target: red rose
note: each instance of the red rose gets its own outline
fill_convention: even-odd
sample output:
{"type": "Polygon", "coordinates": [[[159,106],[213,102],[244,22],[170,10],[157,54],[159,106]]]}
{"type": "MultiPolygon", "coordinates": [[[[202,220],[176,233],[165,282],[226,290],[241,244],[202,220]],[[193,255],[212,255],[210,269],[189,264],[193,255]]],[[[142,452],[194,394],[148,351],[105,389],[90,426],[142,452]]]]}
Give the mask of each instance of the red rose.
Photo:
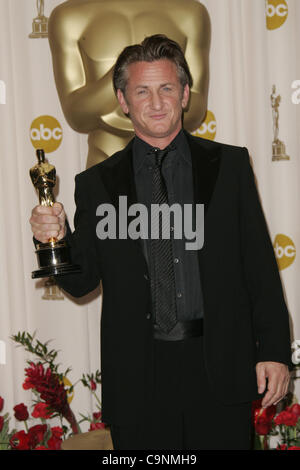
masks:
{"type": "Polygon", "coordinates": [[[58,439],[54,438],[56,437],[52,437],[48,440],[47,445],[48,443],[48,448],[52,450],[61,450],[61,446],[62,440],[58,439]]]}
{"type": "Polygon", "coordinates": [[[29,450],[30,448],[29,436],[23,430],[16,433],[11,437],[10,442],[12,449],[17,450],[29,450]]]}
{"type": "Polygon", "coordinates": [[[2,411],[4,403],[4,400],[1,396],[0,398],[0,413],[2,411]]]}
{"type": "Polygon", "coordinates": [[[49,405],[45,403],[42,402],[38,402],[34,407],[34,411],[33,409],[32,416],[35,418],[39,418],[46,419],[51,417],[53,413],[49,409],[49,405]]]}
{"type": "Polygon", "coordinates": [[[32,450],[49,450],[47,447],[43,446],[39,446],[34,449],[32,450]]]}
{"type": "Polygon", "coordinates": [[[100,412],[94,412],[93,414],[93,418],[95,421],[99,421],[101,419],[102,413],[100,412]]]}
{"type": "Polygon", "coordinates": [[[294,413],[292,413],[289,411],[283,410],[282,412],[278,414],[274,420],[275,425],[279,425],[283,424],[287,426],[294,426],[296,425],[298,420],[298,416],[294,413]]]}
{"type": "Polygon", "coordinates": [[[287,450],[287,445],[286,444],[282,444],[281,446],[279,443],[276,449],[277,450],[287,450]]]}
{"type": "Polygon", "coordinates": [[[276,407],[273,405],[266,408],[261,408],[261,400],[255,401],[255,406],[253,406],[252,411],[253,415],[253,419],[256,433],[260,435],[267,435],[270,431],[272,427],[272,421],[276,413],[276,407]]]}
{"type": "Polygon", "coordinates": [[[26,390],[31,388],[35,388],[36,384],[42,380],[43,380],[45,374],[44,369],[42,364],[34,364],[32,361],[29,368],[25,369],[26,376],[27,376],[24,383],[23,384],[23,388],[26,390]]]}
{"type": "Polygon", "coordinates": [[[61,446],[62,440],[60,439],[58,439],[54,436],[53,436],[48,440],[47,445],[48,443],[48,448],[52,450],[61,450],[61,446]]]}
{"type": "Polygon", "coordinates": [[[42,400],[54,411],[69,419],[65,416],[70,412],[69,407],[67,393],[64,387],[63,383],[61,383],[59,376],[48,367],[45,371],[42,364],[38,364],[30,363],[30,367],[24,370],[27,377],[23,385],[24,389],[34,388],[40,395],[42,400]]]}
{"type": "Polygon", "coordinates": [[[47,444],[49,449],[54,450],[60,450],[61,448],[63,431],[61,427],[55,427],[51,428],[52,433],[51,437],[48,441],[47,444]]]}
{"type": "Polygon", "coordinates": [[[300,447],[294,446],[290,447],[289,446],[288,450],[300,450],[300,447]]]}
{"type": "Polygon", "coordinates": [[[28,430],[28,434],[30,442],[30,448],[34,448],[39,444],[43,442],[45,434],[47,431],[47,425],[36,425],[32,427],[28,430]]]}
{"type": "Polygon", "coordinates": [[[0,433],[2,431],[4,423],[4,417],[2,416],[0,416],[0,433]]]}
{"type": "Polygon", "coordinates": [[[95,391],[97,387],[96,383],[92,380],[90,382],[90,386],[92,391],[95,391]]]}
{"type": "Polygon", "coordinates": [[[90,426],[89,431],[93,431],[99,429],[104,429],[105,427],[105,423],[99,422],[97,423],[91,423],[90,426]]]}
{"type": "Polygon", "coordinates": [[[260,435],[265,435],[269,434],[270,431],[272,427],[272,423],[269,423],[257,422],[255,428],[256,433],[260,435]]]}
{"type": "Polygon", "coordinates": [[[260,411],[262,407],[261,402],[262,404],[262,398],[257,400],[256,400],[252,402],[252,414],[253,426],[255,423],[255,419],[257,415],[260,411]]]}
{"type": "Polygon", "coordinates": [[[37,391],[40,395],[41,400],[47,404],[51,410],[63,416],[71,425],[72,430],[75,434],[79,432],[78,426],[74,415],[69,406],[67,393],[61,380],[59,375],[53,371],[48,367],[45,371],[42,364],[38,364],[30,363],[30,368],[25,369],[26,379],[22,387],[26,389],[32,388],[37,391]]]}
{"type": "Polygon", "coordinates": [[[57,426],[55,427],[53,427],[51,428],[52,434],[51,438],[52,437],[58,438],[57,439],[62,437],[63,433],[63,431],[61,427],[57,426]]]}
{"type": "Polygon", "coordinates": [[[15,412],[14,415],[17,420],[21,421],[25,421],[28,419],[29,415],[27,408],[24,404],[25,403],[20,403],[22,404],[17,405],[13,408],[15,412]]]}
{"type": "Polygon", "coordinates": [[[300,405],[297,403],[293,404],[290,408],[290,412],[297,415],[299,418],[300,414],[300,405]]]}

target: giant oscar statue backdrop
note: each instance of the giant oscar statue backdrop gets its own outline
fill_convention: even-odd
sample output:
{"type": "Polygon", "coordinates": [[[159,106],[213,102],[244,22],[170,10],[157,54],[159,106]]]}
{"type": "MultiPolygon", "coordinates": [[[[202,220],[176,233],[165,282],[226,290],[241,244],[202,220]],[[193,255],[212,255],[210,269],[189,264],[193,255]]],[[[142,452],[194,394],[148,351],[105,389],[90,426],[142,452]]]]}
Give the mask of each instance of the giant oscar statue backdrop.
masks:
{"type": "Polygon", "coordinates": [[[207,10],[196,0],[149,0],[145,1],[135,0],[67,0],[54,9],[49,20],[49,41],[51,47],[55,80],[61,104],[67,121],[74,130],[88,134],[89,148],[87,162],[87,167],[94,165],[125,146],[133,136],[133,130],[131,122],[123,113],[114,94],[112,83],[112,72],[115,61],[122,49],[128,45],[141,42],[146,36],[162,32],[179,43],[184,50],[194,80],[189,109],[185,117],[185,128],[189,131],[193,131],[199,127],[205,116],[207,105],[210,34],[210,25],[207,10]]]}

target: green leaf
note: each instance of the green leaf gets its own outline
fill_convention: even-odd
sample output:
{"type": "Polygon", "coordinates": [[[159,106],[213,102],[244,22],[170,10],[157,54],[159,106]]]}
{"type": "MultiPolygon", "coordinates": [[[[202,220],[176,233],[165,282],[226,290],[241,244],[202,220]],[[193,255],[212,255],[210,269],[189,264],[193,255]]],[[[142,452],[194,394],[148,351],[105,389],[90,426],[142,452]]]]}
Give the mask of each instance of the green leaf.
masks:
{"type": "Polygon", "coordinates": [[[50,438],[52,434],[52,432],[49,426],[48,426],[47,430],[44,436],[43,442],[41,443],[45,445],[48,441],[50,438]]]}
{"type": "Polygon", "coordinates": [[[262,440],[261,440],[259,435],[256,433],[255,432],[254,441],[254,450],[263,450],[262,440]]]}

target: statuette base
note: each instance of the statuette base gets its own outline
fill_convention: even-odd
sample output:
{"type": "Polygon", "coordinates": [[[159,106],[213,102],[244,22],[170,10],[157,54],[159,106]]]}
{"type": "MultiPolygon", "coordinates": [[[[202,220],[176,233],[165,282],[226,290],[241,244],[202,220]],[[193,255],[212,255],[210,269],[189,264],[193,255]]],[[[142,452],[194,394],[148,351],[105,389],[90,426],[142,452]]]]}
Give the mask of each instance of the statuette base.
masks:
{"type": "Polygon", "coordinates": [[[48,36],[48,18],[44,16],[40,17],[38,17],[33,20],[32,28],[33,30],[31,34],[29,34],[29,38],[47,38],[48,36]]]}
{"type": "Polygon", "coordinates": [[[272,143],[272,161],[287,160],[291,159],[290,158],[290,157],[286,155],[285,148],[285,144],[281,141],[278,139],[272,143]]]}
{"type": "Polygon", "coordinates": [[[73,265],[70,260],[69,248],[65,241],[57,241],[55,242],[51,241],[51,242],[37,245],[36,253],[38,262],[39,269],[32,272],[32,279],[41,278],[53,276],[60,275],[72,274],[81,272],[80,265],[73,265]]]}

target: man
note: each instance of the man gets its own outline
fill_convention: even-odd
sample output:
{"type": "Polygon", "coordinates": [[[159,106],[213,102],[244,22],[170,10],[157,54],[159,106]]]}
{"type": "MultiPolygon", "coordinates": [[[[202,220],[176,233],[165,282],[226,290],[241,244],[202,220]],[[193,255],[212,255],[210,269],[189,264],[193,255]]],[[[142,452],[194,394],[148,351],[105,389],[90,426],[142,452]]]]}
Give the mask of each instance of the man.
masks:
{"type": "Polygon", "coordinates": [[[101,278],[103,285],[103,303],[101,323],[101,351],[103,420],[110,425],[115,449],[249,449],[251,445],[251,401],[264,392],[263,403],[265,407],[277,402],[286,394],[289,380],[290,352],[288,315],[273,249],[255,187],[247,149],[192,137],[182,129],[182,113],[188,104],[192,77],[179,45],[162,35],[147,37],[141,44],[125,48],[117,60],[114,70],[114,87],[122,110],[132,121],[136,136],[124,149],[76,177],[76,198],[75,231],[72,235],[65,223],[65,213],[60,203],[51,208],[35,207],[30,220],[35,238],[44,243],[51,236],[66,237],[71,246],[73,261],[81,265],[82,274],[58,278],[59,285],[74,296],[81,296],[95,288],[101,278]],[[159,203],[204,205],[204,246],[199,250],[187,250],[185,234],[179,239],[173,236],[172,224],[167,239],[133,239],[120,236],[104,239],[95,235],[100,213],[98,206],[107,203],[112,204],[121,215],[118,203],[120,195],[127,196],[128,208],[138,201],[147,207],[159,203]]]}

